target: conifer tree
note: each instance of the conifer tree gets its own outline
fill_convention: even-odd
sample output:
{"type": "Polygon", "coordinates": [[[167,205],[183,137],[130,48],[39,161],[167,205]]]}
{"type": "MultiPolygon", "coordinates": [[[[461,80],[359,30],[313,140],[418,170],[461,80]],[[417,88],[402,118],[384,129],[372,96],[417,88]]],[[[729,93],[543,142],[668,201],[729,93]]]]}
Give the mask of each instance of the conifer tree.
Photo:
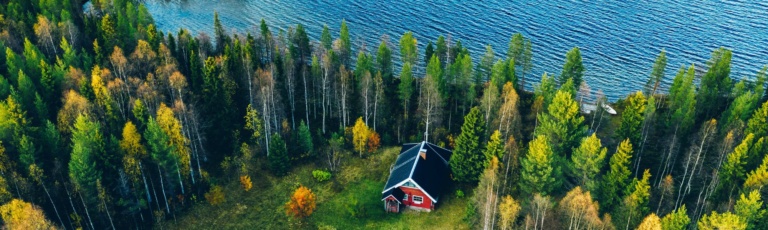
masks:
{"type": "Polygon", "coordinates": [[[579,179],[580,185],[585,187],[589,191],[594,192],[598,190],[598,184],[597,177],[604,165],[604,160],[607,153],[607,148],[603,147],[599,138],[597,138],[596,133],[583,139],[580,146],[573,151],[572,159],[573,163],[573,176],[579,179]]]}
{"type": "Polygon", "coordinates": [[[611,158],[609,163],[610,168],[603,180],[601,195],[604,207],[610,211],[619,201],[627,187],[631,182],[630,178],[631,172],[629,168],[630,161],[632,157],[632,145],[628,139],[621,142],[615,154],[611,158]]]}
{"type": "Polygon", "coordinates": [[[82,191],[85,197],[93,198],[96,194],[96,181],[101,179],[101,173],[96,166],[96,158],[103,152],[104,144],[99,124],[89,120],[87,116],[80,115],[73,126],[72,131],[71,159],[69,163],[69,176],[75,186],[82,191]]]}
{"type": "Polygon", "coordinates": [[[736,215],[740,216],[747,224],[747,229],[759,229],[757,225],[760,224],[765,228],[764,223],[761,223],[766,214],[766,210],[762,207],[763,205],[761,198],[760,192],[757,190],[752,190],[746,197],[744,193],[741,194],[740,199],[736,203],[734,207],[734,211],[736,215]]]}
{"type": "Polygon", "coordinates": [[[473,107],[470,111],[464,118],[464,122],[461,128],[461,133],[456,141],[456,145],[449,163],[452,170],[454,180],[459,182],[470,183],[477,181],[484,167],[485,157],[481,152],[482,148],[480,144],[481,138],[484,132],[484,121],[480,115],[480,111],[477,107],[473,107]]]}
{"type": "Polygon", "coordinates": [[[565,90],[561,89],[556,94],[551,104],[549,105],[545,114],[541,114],[538,119],[540,123],[534,131],[535,135],[546,135],[555,152],[562,157],[570,156],[570,152],[572,148],[576,147],[587,131],[586,127],[583,123],[584,119],[580,112],[578,103],[573,99],[573,95],[565,90]]]}
{"type": "Polygon", "coordinates": [[[640,146],[642,135],[641,129],[645,118],[644,113],[646,109],[646,99],[642,92],[638,91],[636,93],[629,95],[625,103],[626,106],[621,116],[621,123],[617,131],[618,137],[621,139],[629,139],[633,146],[640,146]]]}
{"type": "Polygon", "coordinates": [[[721,189],[721,192],[727,193],[731,193],[735,186],[741,185],[745,178],[746,169],[744,168],[746,164],[745,160],[749,150],[753,144],[754,134],[748,134],[737,147],[729,154],[727,156],[726,160],[723,165],[718,174],[720,181],[719,185],[721,189]]]}
{"type": "Polygon", "coordinates": [[[755,135],[755,137],[759,137],[768,136],[768,101],[765,102],[753,113],[751,118],[747,121],[747,127],[744,133],[751,133],[755,135]]]}
{"type": "Polygon", "coordinates": [[[562,85],[569,79],[573,79],[573,86],[579,86],[583,80],[584,72],[585,69],[583,65],[580,50],[578,47],[575,47],[566,53],[565,62],[562,72],[559,77],[559,84],[562,85]]]}
{"type": "MultiPolygon", "coordinates": [[[[626,227],[635,226],[639,220],[639,217],[645,216],[648,211],[648,207],[647,207],[650,195],[650,184],[649,180],[651,175],[648,169],[646,169],[641,180],[639,181],[635,180],[633,181],[634,187],[631,193],[628,194],[624,199],[623,214],[625,215],[626,223],[626,227]]],[[[625,220],[621,218],[617,218],[616,221],[620,223],[625,220]]]]}
{"type": "Polygon", "coordinates": [[[288,156],[285,143],[282,138],[279,134],[276,133],[271,136],[270,142],[270,155],[268,156],[269,166],[270,170],[277,176],[281,176],[286,175],[288,171],[290,166],[290,160],[288,156]]]}
{"type": "Polygon", "coordinates": [[[670,213],[664,216],[661,220],[661,229],[666,230],[683,230],[687,228],[691,221],[687,214],[686,207],[687,206],[683,205],[681,207],[670,213]]]}
{"type": "Polygon", "coordinates": [[[521,182],[520,187],[524,193],[529,195],[538,193],[543,194],[549,194],[560,186],[562,180],[560,167],[555,164],[555,159],[554,154],[548,140],[547,136],[539,135],[529,143],[529,148],[527,154],[521,161],[521,182]]]}
{"type": "Polygon", "coordinates": [[[697,108],[697,114],[704,119],[708,119],[712,117],[714,111],[722,108],[726,103],[725,97],[720,95],[729,95],[732,87],[730,75],[730,68],[732,52],[722,47],[712,52],[712,56],[708,63],[709,68],[705,74],[701,79],[700,89],[696,99],[697,101],[702,102],[697,108]]]}
{"type": "Polygon", "coordinates": [[[651,74],[644,88],[644,93],[650,97],[653,97],[656,93],[663,77],[664,77],[664,72],[666,68],[667,62],[666,51],[662,50],[655,60],[652,70],[651,74]]]}
{"type": "Polygon", "coordinates": [[[697,222],[698,229],[705,230],[717,230],[722,229],[739,230],[743,230],[747,229],[747,225],[746,221],[739,216],[730,212],[718,213],[712,210],[712,214],[705,215],[697,222]]]}
{"type": "MultiPolygon", "coordinates": [[[[762,164],[757,168],[749,173],[747,176],[743,187],[746,189],[761,189],[763,186],[768,185],[768,155],[766,155],[762,162],[762,164]]],[[[743,165],[735,165],[737,170],[739,170],[739,166],[743,167],[743,165]]],[[[743,173],[743,168],[741,168],[741,172],[743,173]]],[[[732,155],[736,154],[735,150],[732,155]]],[[[742,175],[744,174],[739,174],[742,175]]]]}
{"type": "Polygon", "coordinates": [[[495,157],[499,159],[504,159],[503,155],[505,154],[504,147],[504,143],[498,130],[497,130],[493,132],[493,133],[490,137],[487,144],[486,145],[484,153],[486,160],[486,167],[491,158],[495,157]]]}

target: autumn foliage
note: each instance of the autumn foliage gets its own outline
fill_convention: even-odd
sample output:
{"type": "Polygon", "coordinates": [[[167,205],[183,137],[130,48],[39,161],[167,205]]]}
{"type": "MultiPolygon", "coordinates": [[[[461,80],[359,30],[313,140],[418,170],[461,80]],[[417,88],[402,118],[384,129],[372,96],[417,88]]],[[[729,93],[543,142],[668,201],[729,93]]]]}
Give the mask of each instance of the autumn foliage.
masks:
{"type": "Polygon", "coordinates": [[[369,134],[367,145],[369,154],[377,151],[381,144],[381,140],[380,136],[377,132],[373,131],[371,131],[370,136],[369,134]]]}
{"type": "Polygon", "coordinates": [[[300,187],[296,189],[290,199],[290,201],[285,204],[286,211],[286,215],[292,216],[298,218],[304,218],[310,216],[316,208],[316,196],[311,190],[304,186],[300,186],[300,187]]]}
{"type": "Polygon", "coordinates": [[[213,186],[208,193],[205,193],[205,199],[212,205],[217,205],[223,203],[225,200],[225,196],[223,190],[220,186],[213,186]]]}
{"type": "Polygon", "coordinates": [[[42,210],[38,207],[34,206],[31,204],[14,198],[13,200],[1,206],[0,207],[0,213],[5,226],[3,229],[13,229],[11,230],[20,229],[56,229],[54,224],[47,220],[42,210]]]}
{"type": "Polygon", "coordinates": [[[246,175],[242,175],[244,176],[240,176],[240,182],[241,186],[245,191],[249,191],[252,187],[253,186],[252,183],[250,176],[246,175]]]}

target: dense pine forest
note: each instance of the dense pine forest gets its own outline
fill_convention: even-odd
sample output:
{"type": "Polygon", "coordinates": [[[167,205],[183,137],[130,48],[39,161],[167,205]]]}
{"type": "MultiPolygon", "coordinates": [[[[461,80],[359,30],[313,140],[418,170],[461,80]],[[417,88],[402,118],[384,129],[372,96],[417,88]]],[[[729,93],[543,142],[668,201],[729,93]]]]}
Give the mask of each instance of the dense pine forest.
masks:
{"type": "Polygon", "coordinates": [[[82,1],[55,0],[1,0],[0,15],[0,216],[8,229],[100,229],[187,228],[342,229],[378,228],[533,229],[767,229],[768,218],[762,197],[768,195],[768,97],[765,86],[767,68],[755,70],[755,76],[730,76],[732,50],[716,48],[707,62],[668,67],[666,53],[662,50],[654,63],[648,63],[647,84],[623,86],[639,90],[615,102],[608,102],[600,90],[589,87],[578,46],[564,54],[563,68],[549,73],[531,73],[536,52],[529,37],[510,31],[509,47],[487,47],[484,56],[472,57],[464,44],[442,35],[433,41],[418,41],[410,31],[395,39],[382,35],[380,44],[363,44],[350,36],[350,28],[342,20],[339,32],[324,28],[318,41],[310,39],[304,27],[272,28],[263,20],[250,31],[233,33],[214,16],[214,34],[192,34],[187,30],[159,31],[140,0],[92,0],[85,8],[82,1]],[[379,196],[401,144],[425,141],[454,150],[449,163],[454,184],[433,213],[385,213],[379,196]],[[610,115],[603,105],[615,107],[618,115],[610,115]],[[596,105],[594,110],[582,111],[581,104],[596,105]]]}

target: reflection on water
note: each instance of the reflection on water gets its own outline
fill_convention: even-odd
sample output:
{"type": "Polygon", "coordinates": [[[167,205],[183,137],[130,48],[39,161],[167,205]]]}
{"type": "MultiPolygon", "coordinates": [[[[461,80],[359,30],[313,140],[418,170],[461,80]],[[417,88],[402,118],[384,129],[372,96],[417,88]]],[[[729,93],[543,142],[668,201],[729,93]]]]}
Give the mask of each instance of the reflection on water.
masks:
{"type": "Polygon", "coordinates": [[[585,79],[593,89],[601,89],[612,101],[642,87],[648,76],[655,57],[662,49],[666,49],[668,60],[665,83],[671,85],[671,79],[679,66],[694,64],[703,67],[712,50],[722,45],[734,51],[731,77],[736,78],[753,78],[756,72],[768,62],[768,3],[742,0],[723,2],[700,2],[692,5],[684,1],[651,0],[640,3],[626,3],[622,1],[596,3],[561,0],[513,2],[505,1],[427,1],[419,0],[396,2],[369,0],[346,1],[252,0],[145,0],[160,30],[177,32],[181,27],[197,32],[212,33],[214,11],[218,11],[223,24],[231,31],[254,31],[262,17],[275,30],[302,23],[313,40],[318,40],[323,24],[328,24],[336,37],[341,19],[346,19],[356,48],[376,46],[383,35],[388,35],[393,44],[406,30],[414,31],[422,53],[428,40],[435,40],[438,35],[450,35],[453,41],[459,40],[470,49],[475,60],[484,52],[484,45],[491,44],[499,58],[506,54],[507,44],[512,33],[520,32],[532,39],[534,54],[534,70],[527,78],[537,81],[544,72],[559,74],[566,51],[575,46],[581,47],[586,69],[585,79]]]}

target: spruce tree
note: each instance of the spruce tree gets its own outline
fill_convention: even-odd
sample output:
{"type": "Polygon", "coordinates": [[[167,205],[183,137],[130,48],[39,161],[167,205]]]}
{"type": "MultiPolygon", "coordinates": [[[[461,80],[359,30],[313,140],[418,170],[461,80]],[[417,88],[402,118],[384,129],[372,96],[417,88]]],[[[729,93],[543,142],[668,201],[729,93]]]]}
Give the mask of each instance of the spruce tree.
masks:
{"type": "Polygon", "coordinates": [[[276,133],[272,135],[270,142],[270,154],[268,157],[269,167],[273,174],[277,176],[281,176],[286,175],[288,171],[290,166],[290,160],[286,149],[286,145],[282,138],[279,134],[276,133]]]}
{"type": "Polygon", "coordinates": [[[686,206],[683,204],[680,208],[664,216],[661,220],[661,226],[662,230],[683,230],[687,228],[691,221],[687,213],[686,206]]]}
{"type": "Polygon", "coordinates": [[[598,189],[597,176],[603,167],[607,151],[606,147],[603,147],[599,138],[595,134],[583,139],[581,145],[573,151],[572,159],[573,163],[573,176],[577,178],[580,182],[580,185],[585,187],[589,191],[595,193],[598,189]]]}
{"type": "Polygon", "coordinates": [[[486,160],[485,166],[486,168],[489,161],[494,157],[500,159],[504,159],[503,155],[505,152],[504,147],[504,142],[502,141],[500,132],[496,129],[490,137],[486,146],[484,153],[486,160]]]}
{"type": "Polygon", "coordinates": [[[534,131],[535,135],[546,135],[555,152],[562,157],[569,156],[572,148],[578,146],[580,140],[586,134],[587,128],[583,123],[584,117],[580,114],[579,105],[573,98],[571,93],[561,89],[556,94],[546,113],[539,115],[538,119],[540,123],[534,131]]]}
{"type": "Polygon", "coordinates": [[[528,195],[539,194],[547,195],[556,189],[560,187],[561,179],[561,169],[555,163],[555,157],[547,137],[543,135],[539,135],[529,143],[529,148],[525,157],[521,161],[521,176],[520,187],[523,192],[528,195]]]}
{"type": "Polygon", "coordinates": [[[628,138],[633,145],[634,146],[640,146],[640,143],[642,135],[641,128],[642,130],[643,121],[645,117],[644,113],[646,109],[646,99],[642,92],[639,91],[630,95],[625,102],[625,108],[621,116],[621,123],[617,131],[618,138],[622,140],[628,138]]]}
{"type": "Polygon", "coordinates": [[[486,159],[482,152],[482,148],[480,145],[481,137],[484,132],[484,121],[481,116],[478,108],[474,106],[464,118],[464,122],[461,128],[461,133],[456,141],[456,145],[449,163],[453,174],[453,179],[458,182],[471,183],[477,182],[484,168],[484,163],[486,159]]]}
{"type": "Polygon", "coordinates": [[[630,178],[631,172],[629,168],[633,151],[632,149],[632,145],[628,139],[621,142],[615,154],[610,158],[610,168],[606,175],[604,176],[601,195],[604,207],[610,211],[612,207],[617,204],[631,182],[630,178]]]}

